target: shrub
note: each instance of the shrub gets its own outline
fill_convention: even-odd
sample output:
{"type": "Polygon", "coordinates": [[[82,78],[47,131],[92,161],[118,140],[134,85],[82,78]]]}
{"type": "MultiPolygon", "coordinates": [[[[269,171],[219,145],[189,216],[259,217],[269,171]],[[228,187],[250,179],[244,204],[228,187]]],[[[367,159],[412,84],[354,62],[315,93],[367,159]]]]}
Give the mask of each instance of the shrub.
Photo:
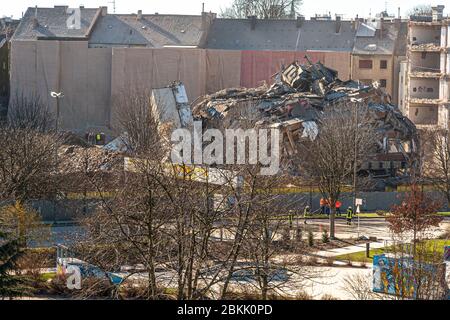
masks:
{"type": "Polygon", "coordinates": [[[316,258],[318,257],[312,256],[308,259],[308,264],[311,265],[317,265],[318,263],[318,259],[316,258]]]}
{"type": "Polygon", "coordinates": [[[376,213],[378,216],[382,216],[382,217],[386,216],[387,212],[384,210],[377,210],[376,213]]]}
{"type": "Polygon", "coordinates": [[[325,243],[329,243],[330,239],[329,238],[328,231],[325,229],[322,234],[322,242],[325,243]]]}
{"type": "Polygon", "coordinates": [[[333,266],[335,260],[334,257],[330,256],[328,257],[326,257],[326,264],[329,266],[333,266]]]}
{"type": "Polygon", "coordinates": [[[308,245],[310,246],[314,246],[314,236],[312,231],[310,229],[308,232],[308,245]]]}
{"type": "Polygon", "coordinates": [[[301,241],[303,237],[303,232],[301,228],[297,228],[296,231],[296,239],[297,241],[301,241]]]}
{"type": "Polygon", "coordinates": [[[295,298],[297,299],[295,300],[313,300],[312,296],[304,292],[301,292],[297,293],[295,298]]]}

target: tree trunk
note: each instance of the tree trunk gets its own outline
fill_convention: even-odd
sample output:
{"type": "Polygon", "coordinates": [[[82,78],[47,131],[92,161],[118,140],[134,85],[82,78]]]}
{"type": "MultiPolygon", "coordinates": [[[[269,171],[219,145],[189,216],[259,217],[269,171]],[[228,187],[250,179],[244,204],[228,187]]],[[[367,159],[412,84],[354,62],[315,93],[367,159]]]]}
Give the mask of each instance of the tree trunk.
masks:
{"type": "Polygon", "coordinates": [[[335,239],[335,215],[336,211],[335,206],[331,209],[330,216],[330,232],[330,239],[333,240],[335,239]]]}

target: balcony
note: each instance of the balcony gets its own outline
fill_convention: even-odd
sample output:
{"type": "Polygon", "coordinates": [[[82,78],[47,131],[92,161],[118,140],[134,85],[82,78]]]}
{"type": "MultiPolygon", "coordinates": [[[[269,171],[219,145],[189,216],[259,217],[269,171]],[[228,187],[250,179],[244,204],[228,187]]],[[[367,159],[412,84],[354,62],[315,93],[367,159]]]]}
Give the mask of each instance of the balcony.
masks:
{"type": "Polygon", "coordinates": [[[410,47],[410,51],[415,52],[440,52],[444,50],[443,46],[442,48],[440,44],[441,43],[426,43],[424,44],[411,44],[410,47]]]}
{"type": "Polygon", "coordinates": [[[423,78],[434,79],[438,79],[444,76],[444,74],[440,72],[421,71],[417,69],[413,70],[411,70],[410,74],[410,78],[423,78]]]}
{"type": "Polygon", "coordinates": [[[417,104],[421,105],[425,104],[428,105],[439,105],[443,103],[443,102],[441,99],[437,98],[433,99],[427,98],[410,98],[409,100],[410,104],[417,104]]]}

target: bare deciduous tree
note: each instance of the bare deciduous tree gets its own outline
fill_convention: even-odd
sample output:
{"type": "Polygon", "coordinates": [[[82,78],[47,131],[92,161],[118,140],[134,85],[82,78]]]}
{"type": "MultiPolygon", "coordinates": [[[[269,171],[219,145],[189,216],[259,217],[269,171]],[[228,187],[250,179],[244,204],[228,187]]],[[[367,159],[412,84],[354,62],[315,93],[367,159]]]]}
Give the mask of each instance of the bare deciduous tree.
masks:
{"type": "Polygon", "coordinates": [[[437,215],[437,211],[441,207],[440,203],[425,194],[423,190],[420,190],[419,186],[412,184],[409,193],[405,196],[400,205],[394,205],[391,211],[391,215],[385,218],[389,225],[390,230],[396,234],[404,234],[412,231],[413,255],[415,257],[417,243],[424,238],[425,233],[429,231],[433,227],[438,227],[443,218],[437,215]]]}
{"type": "Polygon", "coordinates": [[[16,92],[11,101],[8,111],[8,122],[10,127],[14,128],[23,129],[41,132],[49,132],[55,130],[55,119],[54,115],[50,110],[48,106],[44,104],[39,96],[26,96],[25,94],[16,92]]]}
{"type": "Polygon", "coordinates": [[[445,198],[450,205],[450,137],[448,131],[429,131],[421,133],[421,145],[423,150],[426,154],[423,158],[422,175],[424,182],[428,182],[438,190],[445,198]]]}
{"type": "Polygon", "coordinates": [[[425,15],[431,15],[432,13],[432,6],[429,4],[419,4],[408,10],[407,15],[409,17],[416,15],[420,16],[425,15]]]}
{"type": "Polygon", "coordinates": [[[300,164],[305,174],[310,181],[318,186],[324,198],[330,200],[332,211],[330,215],[330,237],[335,238],[335,205],[341,194],[344,185],[352,185],[354,179],[362,164],[374,153],[378,134],[370,118],[369,109],[364,104],[347,102],[331,106],[327,106],[319,123],[319,135],[313,142],[300,145],[299,157],[301,158],[300,164]]]}
{"type": "Polygon", "coordinates": [[[246,18],[250,16],[255,16],[261,19],[270,19],[295,18],[302,4],[303,0],[234,0],[231,6],[223,11],[221,15],[226,18],[246,18]]]}

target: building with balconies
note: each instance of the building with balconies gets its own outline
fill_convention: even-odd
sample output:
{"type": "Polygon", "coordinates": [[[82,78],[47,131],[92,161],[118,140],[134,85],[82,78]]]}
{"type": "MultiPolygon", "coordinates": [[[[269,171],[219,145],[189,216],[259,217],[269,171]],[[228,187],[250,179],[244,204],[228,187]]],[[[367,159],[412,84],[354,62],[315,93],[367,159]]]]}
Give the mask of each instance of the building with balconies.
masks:
{"type": "Polygon", "coordinates": [[[408,29],[407,61],[402,62],[400,74],[399,95],[400,99],[399,104],[401,111],[412,120],[419,129],[449,129],[450,85],[449,86],[450,75],[450,18],[443,16],[444,6],[440,5],[432,8],[432,14],[424,16],[411,16],[408,29]]]}

